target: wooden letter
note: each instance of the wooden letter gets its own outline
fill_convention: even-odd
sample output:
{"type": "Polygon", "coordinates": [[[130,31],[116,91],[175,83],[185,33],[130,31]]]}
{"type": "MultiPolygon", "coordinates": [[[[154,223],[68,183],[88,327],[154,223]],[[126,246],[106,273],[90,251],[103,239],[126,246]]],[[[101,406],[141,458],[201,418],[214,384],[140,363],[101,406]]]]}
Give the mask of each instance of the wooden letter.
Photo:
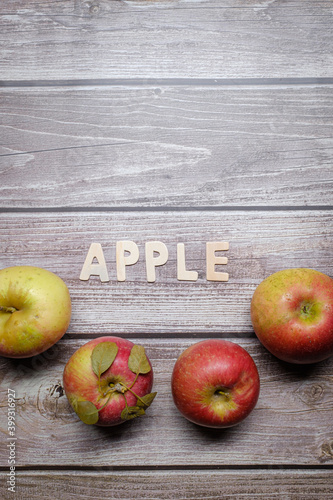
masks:
{"type": "Polygon", "coordinates": [[[97,243],[91,243],[90,247],[86,258],[80,275],[80,280],[89,280],[91,275],[95,275],[100,277],[101,282],[106,282],[110,281],[108,275],[104,256],[101,244],[97,243]],[[94,259],[96,259],[98,263],[93,263],[94,259]]]}
{"type": "Polygon", "coordinates": [[[186,269],[185,250],[185,245],[182,243],[178,243],[177,246],[177,279],[179,280],[190,281],[197,281],[198,277],[198,272],[194,271],[187,271],[186,269]]]}
{"type": "Polygon", "coordinates": [[[228,281],[229,277],[228,273],[220,272],[215,272],[215,265],[223,265],[227,264],[228,260],[226,257],[217,257],[215,254],[216,251],[225,251],[229,249],[229,242],[206,242],[206,279],[210,281],[228,281]]]}
{"type": "Polygon", "coordinates": [[[155,267],[163,265],[167,262],[168,258],[168,250],[165,244],[159,241],[154,241],[150,242],[146,242],[145,246],[146,262],[146,268],[147,278],[148,282],[155,282],[156,278],[155,267]],[[159,255],[156,257],[154,257],[154,252],[157,252],[159,255]]]}
{"type": "Polygon", "coordinates": [[[138,247],[135,242],[131,241],[117,241],[116,246],[116,252],[117,274],[117,280],[122,282],[126,280],[126,271],[125,266],[134,264],[138,261],[139,257],[139,251],[138,247]],[[130,255],[125,255],[126,250],[130,255]]]}

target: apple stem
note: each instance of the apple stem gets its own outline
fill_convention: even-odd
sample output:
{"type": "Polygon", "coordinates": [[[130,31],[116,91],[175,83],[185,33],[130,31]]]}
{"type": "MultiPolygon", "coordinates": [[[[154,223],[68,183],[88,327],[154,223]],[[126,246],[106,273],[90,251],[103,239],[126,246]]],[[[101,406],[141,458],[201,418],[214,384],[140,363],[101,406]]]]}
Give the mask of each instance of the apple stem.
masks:
{"type": "Polygon", "coordinates": [[[129,391],[130,392],[139,400],[144,404],[145,404],[143,400],[133,391],[132,392],[131,387],[134,385],[135,381],[130,385],[132,386],[128,387],[124,384],[121,382],[117,383],[111,388],[103,394],[103,398],[107,396],[107,395],[111,396],[112,393],[117,392],[123,394],[125,398],[126,403],[127,403],[125,395],[125,392],[129,391]]]}
{"type": "MultiPolygon", "coordinates": [[[[115,387],[110,391],[107,392],[114,392],[116,389],[116,391],[122,393],[125,397],[125,392],[129,391],[130,392],[139,400],[144,404],[145,404],[144,401],[130,388],[134,385],[135,381],[130,385],[132,386],[128,387],[124,384],[121,382],[117,383],[115,387]]],[[[125,399],[126,401],[126,398],[125,399]]]]}
{"type": "Polygon", "coordinates": [[[117,383],[114,388],[114,390],[120,393],[124,394],[126,392],[127,388],[124,384],[120,383],[117,383]]]}
{"type": "Polygon", "coordinates": [[[17,311],[18,310],[14,307],[6,306],[0,306],[0,311],[2,311],[8,313],[13,313],[17,311]]]}
{"type": "Polygon", "coordinates": [[[145,404],[143,400],[133,391],[132,391],[130,387],[128,388],[125,386],[127,390],[128,390],[139,400],[144,404],[145,404]]]}
{"type": "Polygon", "coordinates": [[[225,401],[229,401],[230,399],[230,392],[226,389],[220,389],[215,392],[216,395],[221,396],[223,397],[225,401]]]}
{"type": "Polygon", "coordinates": [[[111,395],[112,393],[117,392],[124,394],[125,391],[126,393],[127,388],[126,386],[120,383],[118,383],[116,384],[105,392],[102,397],[106,397],[107,395],[111,395]]]}

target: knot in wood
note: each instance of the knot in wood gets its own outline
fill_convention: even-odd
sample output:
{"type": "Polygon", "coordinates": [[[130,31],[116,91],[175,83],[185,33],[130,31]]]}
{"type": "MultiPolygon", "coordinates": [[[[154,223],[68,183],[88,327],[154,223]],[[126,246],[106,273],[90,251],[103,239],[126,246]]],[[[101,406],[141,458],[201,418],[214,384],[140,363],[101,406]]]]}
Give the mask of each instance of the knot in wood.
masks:
{"type": "Polygon", "coordinates": [[[99,12],[100,8],[99,4],[92,4],[89,8],[90,13],[93,14],[97,14],[99,12]]]}
{"type": "Polygon", "coordinates": [[[60,420],[65,421],[72,419],[72,412],[67,399],[64,395],[64,391],[62,386],[60,382],[56,382],[56,383],[50,386],[47,384],[42,383],[38,390],[37,399],[36,405],[39,412],[44,418],[52,421],[60,419],[60,420]]]}
{"type": "Polygon", "coordinates": [[[333,441],[324,443],[323,444],[321,447],[321,457],[320,457],[322,462],[325,461],[333,459],[333,441]]]}
{"type": "Polygon", "coordinates": [[[298,396],[301,401],[310,406],[314,405],[321,401],[324,395],[324,390],[323,386],[318,383],[304,383],[297,391],[298,396]]]}

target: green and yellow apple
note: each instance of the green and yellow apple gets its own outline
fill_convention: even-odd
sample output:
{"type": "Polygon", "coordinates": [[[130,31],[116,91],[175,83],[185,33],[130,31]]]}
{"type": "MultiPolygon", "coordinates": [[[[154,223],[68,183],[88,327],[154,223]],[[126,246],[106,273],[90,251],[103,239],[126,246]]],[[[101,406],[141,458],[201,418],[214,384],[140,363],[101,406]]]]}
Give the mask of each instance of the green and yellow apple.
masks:
{"type": "Polygon", "coordinates": [[[255,362],[248,352],[236,343],[220,339],[212,339],[199,342],[189,347],[180,355],[175,364],[172,375],[171,386],[174,403],[182,415],[190,421],[201,426],[215,428],[226,428],[238,424],[248,416],[254,408],[258,400],[260,388],[260,381],[258,371],[255,362]]]}
{"type": "Polygon", "coordinates": [[[333,353],[333,280],[328,276],[316,270],[305,268],[296,268],[278,271],[268,277],[259,284],[253,295],[251,303],[251,319],[254,330],[261,343],[274,355],[281,360],[292,363],[303,364],[318,362],[330,357],[333,353]]]}
{"type": "Polygon", "coordinates": [[[68,328],[71,316],[71,300],[67,286],[61,278],[48,270],[31,266],[14,266],[0,270],[0,356],[12,358],[26,358],[39,354],[54,345],[64,334],[68,328]]]}

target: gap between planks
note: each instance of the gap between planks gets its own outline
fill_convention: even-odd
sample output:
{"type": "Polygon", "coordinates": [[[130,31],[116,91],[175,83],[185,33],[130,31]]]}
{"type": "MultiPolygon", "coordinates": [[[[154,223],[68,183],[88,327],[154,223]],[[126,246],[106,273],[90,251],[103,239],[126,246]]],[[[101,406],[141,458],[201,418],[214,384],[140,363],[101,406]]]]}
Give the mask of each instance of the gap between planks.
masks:
{"type": "MultiPolygon", "coordinates": [[[[138,466],[125,465],[121,466],[83,466],[61,465],[41,465],[21,466],[17,465],[15,468],[21,472],[27,471],[44,472],[51,471],[55,472],[59,471],[94,472],[133,472],[175,471],[173,472],[188,471],[237,471],[261,471],[265,470],[304,471],[312,471],[333,470],[333,465],[327,464],[250,464],[228,465],[216,465],[212,464],[206,465],[174,465],[138,466]]],[[[8,467],[0,466],[0,472],[4,472],[8,471],[8,467]]]]}
{"type": "Polygon", "coordinates": [[[333,211],[333,205],[311,205],[281,206],[269,205],[263,206],[259,205],[245,206],[213,206],[202,206],[198,205],[196,206],[118,206],[112,207],[102,206],[90,207],[70,206],[48,207],[0,207],[0,213],[44,213],[89,212],[93,213],[98,212],[170,212],[212,212],[216,211],[221,212],[237,212],[278,211],[333,211]]]}
{"type": "Polygon", "coordinates": [[[273,86],[277,87],[288,86],[312,86],[333,85],[333,77],[301,77],[299,78],[160,78],[118,78],[94,79],[39,80],[0,80],[0,87],[70,87],[109,86],[200,86],[211,86],[215,87],[224,86],[249,86],[253,87],[262,86],[273,86]]]}

